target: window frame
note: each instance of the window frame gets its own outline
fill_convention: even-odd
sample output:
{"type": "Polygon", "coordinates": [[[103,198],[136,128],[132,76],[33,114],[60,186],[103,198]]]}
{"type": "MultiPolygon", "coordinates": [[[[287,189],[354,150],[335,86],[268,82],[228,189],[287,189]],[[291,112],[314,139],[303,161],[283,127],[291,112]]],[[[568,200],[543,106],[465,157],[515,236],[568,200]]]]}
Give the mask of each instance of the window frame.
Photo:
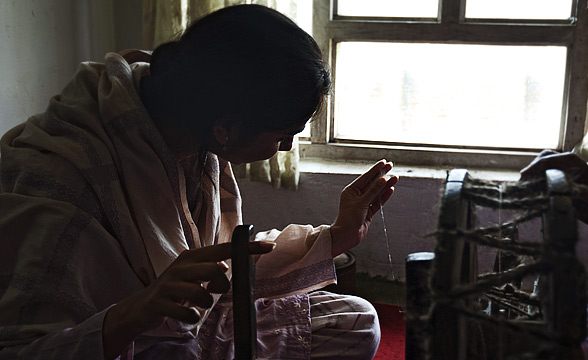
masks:
{"type": "MultiPolygon", "coordinates": [[[[427,43],[510,45],[551,45],[566,46],[568,50],[564,95],[565,99],[562,111],[563,126],[556,151],[569,151],[584,137],[586,122],[586,109],[588,101],[588,0],[573,0],[572,18],[568,20],[522,20],[500,19],[465,19],[465,0],[439,0],[439,17],[434,19],[357,17],[336,15],[337,0],[313,0],[313,35],[322,51],[332,71],[333,83],[337,81],[335,74],[336,44],[343,41],[389,41],[427,43]]],[[[370,141],[353,141],[334,138],[334,94],[330,94],[327,104],[311,124],[311,137],[300,139],[301,158],[319,158],[331,160],[360,161],[374,161],[385,158],[401,165],[416,166],[521,169],[539,153],[540,149],[520,149],[476,148],[464,146],[444,146],[420,144],[407,144],[370,141]]]]}

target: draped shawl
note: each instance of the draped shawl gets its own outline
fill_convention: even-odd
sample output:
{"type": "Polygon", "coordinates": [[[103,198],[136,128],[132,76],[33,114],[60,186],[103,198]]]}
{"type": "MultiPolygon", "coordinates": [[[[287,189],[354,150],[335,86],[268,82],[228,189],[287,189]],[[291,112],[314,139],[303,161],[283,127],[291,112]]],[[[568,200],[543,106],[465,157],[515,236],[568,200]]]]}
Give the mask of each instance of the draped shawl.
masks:
{"type": "MultiPolygon", "coordinates": [[[[47,334],[73,328],[122,299],[150,284],[182,251],[228,241],[235,226],[241,223],[241,198],[229,163],[208,153],[203,177],[185,174],[164,141],[142,103],[138,93],[140,79],[150,71],[147,63],[128,64],[119,54],[108,54],[104,64],[87,62],[81,64],[74,78],[59,95],[52,98],[47,110],[6,133],[0,142],[0,347],[19,348],[47,334]],[[187,205],[186,181],[197,181],[202,196],[191,213],[187,205]]],[[[273,260],[264,256],[260,258],[257,284],[263,296],[274,297],[301,293],[334,282],[333,261],[326,256],[330,251],[330,237],[325,228],[293,227],[286,236],[275,233],[269,237],[280,244],[273,260]]],[[[191,336],[190,329],[196,328],[195,333],[208,316],[208,311],[199,323],[189,327],[169,321],[150,335],[162,336],[191,336]]]]}

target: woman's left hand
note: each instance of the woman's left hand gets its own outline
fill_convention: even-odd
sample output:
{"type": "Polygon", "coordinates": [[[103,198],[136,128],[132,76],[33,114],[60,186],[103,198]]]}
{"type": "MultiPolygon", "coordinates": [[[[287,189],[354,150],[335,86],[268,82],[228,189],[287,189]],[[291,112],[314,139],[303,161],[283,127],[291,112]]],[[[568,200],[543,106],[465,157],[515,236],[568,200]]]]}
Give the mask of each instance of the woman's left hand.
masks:
{"type": "Polygon", "coordinates": [[[358,245],[363,239],[367,233],[373,217],[381,207],[392,195],[394,191],[394,186],[398,181],[398,176],[392,176],[388,180],[384,177],[393,167],[392,163],[382,160],[371,167],[368,171],[356,179],[343,190],[340,198],[339,213],[335,222],[331,227],[332,249],[332,255],[334,257],[358,245]]]}

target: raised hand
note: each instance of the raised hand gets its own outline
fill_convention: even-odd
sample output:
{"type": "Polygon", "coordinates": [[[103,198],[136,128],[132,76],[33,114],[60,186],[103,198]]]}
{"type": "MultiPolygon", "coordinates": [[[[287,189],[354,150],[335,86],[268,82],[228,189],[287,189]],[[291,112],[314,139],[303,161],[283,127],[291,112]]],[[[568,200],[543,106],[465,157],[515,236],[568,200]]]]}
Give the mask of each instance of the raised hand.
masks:
{"type": "MultiPolygon", "coordinates": [[[[203,309],[210,308],[213,304],[212,293],[223,293],[229,291],[230,283],[225,274],[229,267],[223,262],[231,257],[231,242],[222,244],[184,251],[153,283],[113,306],[108,312],[105,318],[103,328],[103,345],[106,359],[112,359],[119,355],[124,349],[135,337],[158,327],[169,317],[185,323],[197,323],[200,319],[201,315],[196,307],[187,307],[183,304],[188,302],[203,309]]],[[[250,253],[259,255],[270,252],[275,244],[271,242],[259,241],[250,243],[250,253]]]]}
{"type": "Polygon", "coordinates": [[[385,176],[393,167],[392,163],[382,160],[370,168],[369,170],[357,178],[342,191],[337,219],[331,227],[332,249],[333,256],[336,256],[358,245],[363,239],[367,233],[373,217],[381,207],[392,195],[394,191],[394,186],[398,181],[398,176],[393,176],[386,180],[385,176]]]}
{"type": "Polygon", "coordinates": [[[573,175],[575,181],[588,185],[588,166],[585,161],[576,155],[569,152],[559,153],[549,150],[543,150],[532,162],[520,171],[521,176],[521,180],[527,180],[538,177],[542,177],[547,169],[558,169],[563,171],[569,175],[573,175]]]}
{"type": "Polygon", "coordinates": [[[569,152],[559,153],[549,150],[544,150],[527,166],[521,170],[521,180],[529,180],[535,178],[545,176],[546,169],[557,169],[566,173],[568,179],[572,184],[574,194],[573,201],[577,218],[588,224],[588,164],[578,156],[569,152]]]}

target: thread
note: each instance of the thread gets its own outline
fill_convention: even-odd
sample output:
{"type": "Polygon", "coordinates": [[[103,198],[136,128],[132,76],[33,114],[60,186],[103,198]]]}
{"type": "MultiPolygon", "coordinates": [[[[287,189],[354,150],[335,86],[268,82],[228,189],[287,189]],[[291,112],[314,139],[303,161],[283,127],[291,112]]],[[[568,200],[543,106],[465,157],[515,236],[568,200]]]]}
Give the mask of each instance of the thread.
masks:
{"type": "Polygon", "coordinates": [[[380,199],[380,211],[383,227],[383,229],[386,245],[388,256],[388,260],[391,272],[394,278],[394,274],[392,264],[391,252],[390,248],[388,235],[386,223],[384,213],[383,205],[380,199]]]}
{"type": "MultiPolygon", "coordinates": [[[[390,242],[388,234],[383,204],[381,198],[379,203],[380,207],[379,211],[380,211],[384,236],[384,240],[386,244],[386,248],[388,257],[388,265],[390,269],[391,278],[393,282],[397,282],[396,281],[395,275],[392,263],[392,258],[391,253],[390,242]]],[[[393,295],[395,299],[399,299],[398,289],[393,285],[393,295]]],[[[385,177],[385,173],[381,172],[379,177],[385,177]]]]}
{"type": "MultiPolygon", "coordinates": [[[[530,275],[549,274],[557,263],[548,263],[542,260],[545,252],[550,250],[541,242],[520,242],[517,235],[518,225],[541,217],[548,207],[550,194],[546,192],[546,180],[542,179],[535,181],[497,184],[469,178],[463,185],[463,194],[473,205],[487,207],[498,210],[498,224],[483,228],[460,230],[438,228],[435,234],[443,238],[451,237],[494,248],[497,252],[497,273],[480,274],[475,282],[455,285],[442,297],[433,298],[433,303],[426,317],[427,325],[432,325],[435,308],[441,303],[451,303],[453,310],[457,311],[475,325],[482,324],[497,331],[498,342],[494,345],[497,359],[510,358],[511,354],[506,352],[509,348],[502,343],[508,337],[507,330],[532,335],[538,346],[529,348],[525,353],[525,358],[545,358],[542,354],[549,352],[555,353],[559,349],[569,346],[571,340],[544,326],[529,326],[533,322],[540,325],[545,323],[536,321],[541,318],[544,304],[537,297],[539,286],[536,278],[532,294],[509,285],[515,280],[519,281],[530,275]],[[495,303],[502,308],[498,316],[491,316],[490,306],[483,309],[470,308],[463,306],[464,302],[454,300],[473,295],[484,295],[490,299],[489,303],[495,303]],[[501,260],[501,253],[509,253],[531,257],[527,261],[513,268],[501,260]],[[502,209],[523,211],[522,215],[514,216],[510,213],[502,214],[502,209]],[[516,313],[516,319],[511,319],[510,312],[516,313]]],[[[579,284],[578,295],[585,296],[586,273],[575,253],[571,252],[567,261],[573,261],[578,270],[571,272],[570,283],[579,284]]],[[[449,248],[437,247],[436,256],[445,257],[449,248]]],[[[424,350],[429,357],[432,350],[425,344],[424,350]]],[[[583,339],[574,339],[574,344],[578,344],[583,339]]],[[[438,274],[432,273],[433,281],[438,274]]],[[[433,339],[429,333],[427,340],[433,339]]],[[[575,311],[581,311],[581,306],[575,311]]]]}

